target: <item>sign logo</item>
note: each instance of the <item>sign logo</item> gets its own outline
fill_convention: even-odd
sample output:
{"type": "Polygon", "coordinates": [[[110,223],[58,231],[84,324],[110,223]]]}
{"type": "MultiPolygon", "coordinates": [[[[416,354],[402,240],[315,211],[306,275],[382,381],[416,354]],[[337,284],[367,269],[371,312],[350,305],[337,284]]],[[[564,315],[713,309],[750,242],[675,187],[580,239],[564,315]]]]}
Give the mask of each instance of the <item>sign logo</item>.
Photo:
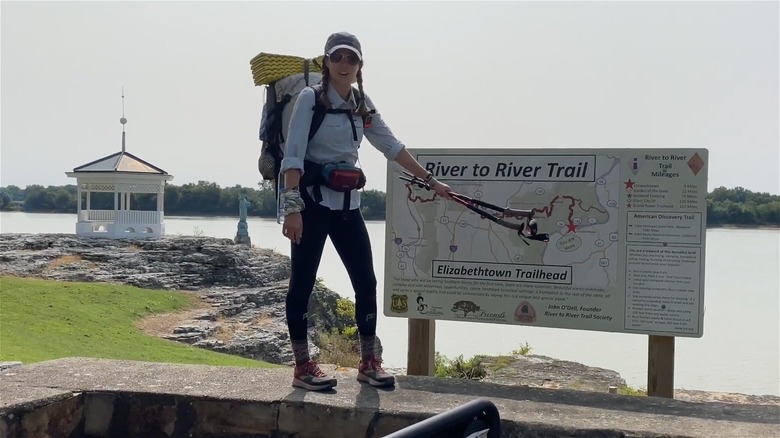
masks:
{"type": "Polygon", "coordinates": [[[536,322],[536,312],[533,306],[527,301],[522,301],[517,307],[514,313],[514,317],[515,321],[522,323],[528,324],[536,322]]]}
{"type": "Polygon", "coordinates": [[[463,300],[454,303],[451,311],[456,314],[458,319],[464,319],[476,321],[506,321],[506,312],[497,313],[484,310],[474,302],[463,300]]]}
{"type": "Polygon", "coordinates": [[[454,313],[458,313],[463,312],[463,318],[467,317],[469,313],[475,313],[481,310],[474,302],[462,300],[454,303],[451,311],[454,313]]]}
{"type": "Polygon", "coordinates": [[[698,153],[694,153],[694,154],[687,162],[689,167],[695,176],[699,173],[704,166],[705,162],[698,153]]]}
{"type": "Polygon", "coordinates": [[[630,162],[631,172],[636,176],[639,172],[641,162],[639,157],[633,157],[632,161],[630,162]]]}
{"type": "Polygon", "coordinates": [[[419,293],[416,299],[416,309],[419,314],[424,315],[435,316],[439,316],[444,315],[444,309],[440,306],[434,305],[430,305],[425,302],[425,298],[419,293]]]}
{"type": "Polygon", "coordinates": [[[391,294],[391,311],[395,313],[406,313],[408,310],[408,296],[404,294],[403,295],[397,294],[391,294]]]}
{"type": "Polygon", "coordinates": [[[424,298],[420,295],[419,294],[416,300],[417,304],[417,311],[422,314],[424,314],[428,312],[428,305],[424,303],[424,298]]]}

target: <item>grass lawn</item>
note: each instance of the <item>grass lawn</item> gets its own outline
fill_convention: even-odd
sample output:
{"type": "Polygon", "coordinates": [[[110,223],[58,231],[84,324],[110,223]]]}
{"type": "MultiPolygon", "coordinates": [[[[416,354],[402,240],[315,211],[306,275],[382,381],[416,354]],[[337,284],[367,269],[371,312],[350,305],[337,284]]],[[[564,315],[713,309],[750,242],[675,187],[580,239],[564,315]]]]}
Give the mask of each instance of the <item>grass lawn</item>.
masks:
{"type": "Polygon", "coordinates": [[[144,289],[116,284],[63,282],[1,276],[0,281],[0,361],[21,361],[25,363],[75,356],[114,359],[251,367],[269,367],[273,364],[215,352],[147,335],[133,325],[135,321],[153,313],[165,313],[187,308],[193,302],[187,293],[144,289]]]}

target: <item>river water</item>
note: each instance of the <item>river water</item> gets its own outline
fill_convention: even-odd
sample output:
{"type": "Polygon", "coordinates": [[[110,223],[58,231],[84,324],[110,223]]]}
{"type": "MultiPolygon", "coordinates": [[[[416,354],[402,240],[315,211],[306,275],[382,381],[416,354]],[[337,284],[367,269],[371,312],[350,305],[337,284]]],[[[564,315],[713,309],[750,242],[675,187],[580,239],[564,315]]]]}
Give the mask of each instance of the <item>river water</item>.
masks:
{"type": "MultiPolygon", "coordinates": [[[[676,338],[675,361],[675,388],[780,395],[780,229],[764,230],[709,229],[707,233],[706,260],[704,335],[700,338],[676,338]]],[[[527,341],[533,353],[615,370],[633,387],[647,387],[647,362],[648,336],[643,335],[452,321],[436,321],[436,350],[449,357],[462,355],[467,358],[477,354],[507,354],[527,341]]],[[[0,215],[0,233],[74,233],[76,216],[72,214],[32,214],[4,211],[0,215]]],[[[405,367],[408,344],[408,319],[384,316],[382,298],[379,298],[378,333],[382,339],[386,366],[405,367]]],[[[166,217],[166,235],[199,235],[231,238],[235,236],[237,219],[220,217],[166,217]]],[[[279,225],[271,219],[248,218],[249,233],[254,245],[290,255],[290,244],[281,234],[279,225]]],[[[345,297],[353,298],[349,279],[332,245],[327,242],[318,276],[323,278],[325,285],[345,297]]],[[[381,295],[384,278],[384,254],[385,222],[368,222],[368,229],[374,248],[373,257],[381,295]]]]}

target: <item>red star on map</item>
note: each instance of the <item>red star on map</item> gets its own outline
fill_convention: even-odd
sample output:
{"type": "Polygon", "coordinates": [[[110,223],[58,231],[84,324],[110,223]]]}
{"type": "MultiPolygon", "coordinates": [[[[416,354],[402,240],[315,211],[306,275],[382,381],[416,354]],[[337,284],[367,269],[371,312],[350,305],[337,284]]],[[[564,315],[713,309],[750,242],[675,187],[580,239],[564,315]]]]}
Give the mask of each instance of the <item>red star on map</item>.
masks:
{"type": "Polygon", "coordinates": [[[630,179],[627,181],[623,183],[626,185],[626,189],[633,189],[634,187],[634,182],[630,179]]]}
{"type": "Polygon", "coordinates": [[[567,233],[570,232],[576,233],[576,226],[571,220],[567,226],[567,233]]]}

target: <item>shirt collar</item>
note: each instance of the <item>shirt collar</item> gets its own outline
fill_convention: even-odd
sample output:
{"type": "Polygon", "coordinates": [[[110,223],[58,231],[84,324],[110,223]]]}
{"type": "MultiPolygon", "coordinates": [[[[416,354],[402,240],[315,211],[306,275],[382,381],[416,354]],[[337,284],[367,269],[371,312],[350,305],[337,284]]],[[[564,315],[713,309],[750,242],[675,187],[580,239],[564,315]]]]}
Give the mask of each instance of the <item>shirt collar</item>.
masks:
{"type": "Polygon", "coordinates": [[[354,94],[354,89],[351,89],[349,97],[347,101],[344,101],[339,95],[335,88],[329,85],[327,92],[327,96],[332,104],[333,108],[339,108],[352,109],[356,108],[356,102],[354,94]]]}

